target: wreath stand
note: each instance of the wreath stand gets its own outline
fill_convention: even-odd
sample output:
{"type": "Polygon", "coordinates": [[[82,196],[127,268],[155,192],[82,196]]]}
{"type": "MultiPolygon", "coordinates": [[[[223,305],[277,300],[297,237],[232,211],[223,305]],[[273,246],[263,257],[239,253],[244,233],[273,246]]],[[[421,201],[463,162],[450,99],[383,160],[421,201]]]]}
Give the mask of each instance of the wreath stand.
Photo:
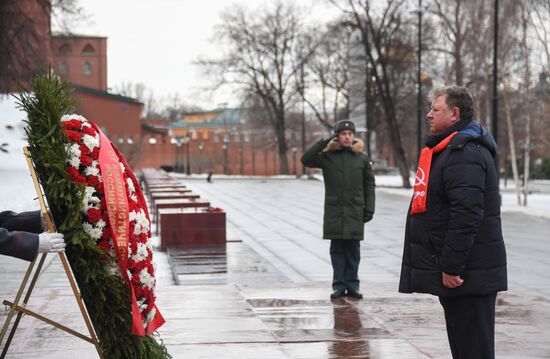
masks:
{"type": "MultiPolygon", "coordinates": [[[[100,358],[103,359],[101,347],[94,330],[93,326],[82,298],[71,268],[66,255],[64,251],[58,253],[60,259],[85,323],[89,332],[90,336],[85,335],[28,309],[26,307],[42,268],[47,255],[47,252],[41,255],[37,266],[21,305],[19,304],[28,282],[38,257],[30,263],[15,298],[13,302],[4,299],[3,304],[10,307],[6,320],[0,332],[0,345],[3,340],[13,316],[17,311],[17,315],[1,354],[0,359],[4,359],[6,355],[12,340],[21,318],[25,314],[35,318],[88,342],[94,345],[100,358]]],[[[43,193],[37,177],[35,169],[27,147],[22,150],[26,157],[28,166],[34,183],[41,209],[42,214],[46,221],[47,228],[49,232],[56,232],[55,224],[45,202],[43,193]]]]}

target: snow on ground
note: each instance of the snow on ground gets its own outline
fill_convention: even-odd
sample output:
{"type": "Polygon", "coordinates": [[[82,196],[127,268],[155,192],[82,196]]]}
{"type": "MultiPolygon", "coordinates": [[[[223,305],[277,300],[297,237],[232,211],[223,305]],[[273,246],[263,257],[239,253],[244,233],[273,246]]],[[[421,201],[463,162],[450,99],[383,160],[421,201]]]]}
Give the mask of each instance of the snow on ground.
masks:
{"type": "MultiPolygon", "coordinates": [[[[22,150],[23,147],[27,145],[24,130],[25,123],[22,121],[26,119],[26,113],[17,108],[16,101],[12,95],[5,95],[0,98],[0,145],[7,143],[4,148],[8,150],[8,153],[0,152],[0,171],[5,170],[17,169],[22,170],[27,169],[27,165],[22,150]]],[[[4,183],[2,180],[2,188],[4,183]]]]}
{"type": "MultiPolygon", "coordinates": [[[[519,206],[517,202],[517,197],[512,188],[513,182],[510,180],[505,188],[503,179],[501,180],[502,212],[520,212],[529,215],[546,218],[550,218],[550,181],[546,180],[535,180],[530,183],[530,188],[533,188],[533,193],[528,196],[528,207],[519,206]]],[[[401,188],[402,180],[400,176],[394,175],[377,175],[375,179],[378,191],[409,197],[412,197],[412,189],[407,189],[401,188]]],[[[316,174],[315,179],[322,180],[322,176],[316,174]]]]}

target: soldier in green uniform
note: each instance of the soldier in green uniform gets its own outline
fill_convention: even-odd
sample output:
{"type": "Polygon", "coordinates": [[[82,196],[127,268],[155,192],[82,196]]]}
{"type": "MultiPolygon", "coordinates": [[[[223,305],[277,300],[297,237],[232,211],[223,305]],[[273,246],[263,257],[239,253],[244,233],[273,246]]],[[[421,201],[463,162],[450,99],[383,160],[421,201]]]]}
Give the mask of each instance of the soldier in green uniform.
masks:
{"type": "Polygon", "coordinates": [[[343,120],[336,123],[333,134],[330,138],[320,140],[304,153],[301,160],[305,166],[322,169],[325,187],[323,238],[331,240],[330,251],[333,272],[332,293],[330,298],[338,298],[347,296],[359,299],[363,297],[359,290],[359,284],[358,271],[360,259],[360,242],[364,237],[364,223],[369,222],[373,217],[375,206],[375,182],[371,163],[366,153],[363,152],[364,144],[362,140],[355,137],[355,124],[349,120],[343,120]]]}

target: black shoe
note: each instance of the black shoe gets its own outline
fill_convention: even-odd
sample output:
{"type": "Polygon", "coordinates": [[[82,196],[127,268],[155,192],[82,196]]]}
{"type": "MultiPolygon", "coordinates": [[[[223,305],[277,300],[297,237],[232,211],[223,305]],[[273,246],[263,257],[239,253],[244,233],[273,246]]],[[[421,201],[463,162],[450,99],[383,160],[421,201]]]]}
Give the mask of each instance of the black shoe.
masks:
{"type": "Polygon", "coordinates": [[[334,291],[330,296],[331,300],[332,299],[342,298],[345,297],[346,293],[346,291],[344,290],[336,290],[338,291],[334,291]]]}
{"type": "Polygon", "coordinates": [[[352,290],[348,290],[347,292],[347,296],[352,298],[359,299],[363,299],[363,297],[362,293],[352,290]]]}

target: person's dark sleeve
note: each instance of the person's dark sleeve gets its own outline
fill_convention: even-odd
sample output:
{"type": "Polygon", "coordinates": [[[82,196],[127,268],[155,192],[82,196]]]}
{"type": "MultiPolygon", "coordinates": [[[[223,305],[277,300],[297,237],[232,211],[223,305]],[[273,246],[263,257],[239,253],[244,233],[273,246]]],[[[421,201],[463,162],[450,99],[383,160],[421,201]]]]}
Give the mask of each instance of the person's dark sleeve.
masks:
{"type": "Polygon", "coordinates": [[[321,168],[321,154],[323,150],[327,144],[327,139],[321,139],[309,148],[301,157],[301,161],[303,165],[312,168],[321,168]]]}
{"type": "Polygon", "coordinates": [[[4,228],[9,231],[22,231],[34,233],[39,233],[43,232],[40,211],[32,211],[16,213],[11,211],[4,211],[0,213],[0,227],[4,228]]]}
{"type": "Polygon", "coordinates": [[[456,151],[450,159],[443,173],[443,180],[449,205],[449,220],[440,261],[441,270],[446,273],[459,276],[464,270],[470,251],[474,244],[475,239],[484,216],[484,196],[486,173],[486,165],[481,154],[476,149],[467,147],[460,151],[456,151]]]}
{"type": "Polygon", "coordinates": [[[20,231],[9,231],[6,229],[0,227],[0,254],[10,256],[29,261],[33,261],[36,256],[38,250],[39,234],[20,231]]]}
{"type": "Polygon", "coordinates": [[[366,163],[364,171],[364,195],[365,211],[374,214],[375,210],[375,178],[373,170],[370,161],[367,156],[365,159],[366,163]]]}

